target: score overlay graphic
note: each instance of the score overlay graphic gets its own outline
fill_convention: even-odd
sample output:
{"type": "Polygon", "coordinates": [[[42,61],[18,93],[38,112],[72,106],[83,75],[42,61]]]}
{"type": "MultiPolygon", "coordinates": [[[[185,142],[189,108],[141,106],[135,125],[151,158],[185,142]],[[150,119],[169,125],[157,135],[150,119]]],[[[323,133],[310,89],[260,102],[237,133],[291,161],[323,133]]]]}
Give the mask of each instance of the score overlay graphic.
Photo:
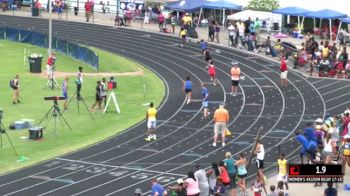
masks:
{"type": "Polygon", "coordinates": [[[288,167],[289,171],[288,172],[288,182],[291,183],[306,183],[325,182],[323,183],[332,182],[343,182],[343,176],[342,165],[321,165],[323,164],[312,165],[290,164],[288,167]]]}

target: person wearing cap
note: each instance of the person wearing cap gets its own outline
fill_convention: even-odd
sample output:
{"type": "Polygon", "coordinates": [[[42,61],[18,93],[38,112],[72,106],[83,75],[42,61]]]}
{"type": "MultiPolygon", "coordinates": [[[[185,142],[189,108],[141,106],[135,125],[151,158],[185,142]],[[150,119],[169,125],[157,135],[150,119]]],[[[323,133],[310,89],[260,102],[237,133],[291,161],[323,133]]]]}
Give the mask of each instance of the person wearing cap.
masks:
{"type": "Polygon", "coordinates": [[[310,159],[310,158],[314,159],[317,147],[317,144],[313,141],[308,141],[306,137],[298,131],[295,132],[296,136],[296,140],[301,143],[302,147],[300,151],[300,154],[301,164],[304,164],[304,155],[307,155],[307,163],[309,163],[310,159]]]}
{"type": "Polygon", "coordinates": [[[189,13],[185,13],[187,14],[183,17],[182,21],[183,19],[183,24],[185,29],[188,30],[192,23],[192,19],[189,15],[189,13]]]}
{"type": "Polygon", "coordinates": [[[135,189],[134,194],[136,196],[141,196],[142,194],[142,190],[140,188],[136,188],[138,189],[135,189]]]}
{"type": "Polygon", "coordinates": [[[232,84],[231,88],[231,92],[233,96],[236,96],[237,94],[239,82],[241,71],[239,67],[238,68],[238,63],[236,62],[232,62],[231,65],[232,65],[231,72],[231,80],[232,84]]]}
{"type": "Polygon", "coordinates": [[[168,186],[168,189],[171,191],[175,192],[177,196],[187,196],[187,194],[186,190],[184,186],[184,182],[182,178],[181,178],[177,180],[177,184],[173,186],[168,186]]]}
{"type": "Polygon", "coordinates": [[[146,113],[146,119],[147,123],[148,133],[149,134],[147,138],[144,139],[147,141],[156,140],[156,119],[157,111],[154,107],[154,105],[151,101],[149,108],[146,113]]]}
{"type": "Polygon", "coordinates": [[[202,104],[204,109],[203,110],[203,114],[202,118],[205,119],[207,118],[209,114],[208,109],[208,102],[209,92],[205,84],[203,82],[201,86],[202,94],[202,104]]]}
{"type": "Polygon", "coordinates": [[[281,82],[281,86],[283,87],[287,87],[288,85],[287,75],[288,71],[287,63],[286,62],[285,57],[282,57],[280,66],[281,76],[280,74],[281,82]]]}
{"type": "Polygon", "coordinates": [[[223,103],[221,103],[218,109],[217,108],[214,114],[214,123],[215,121],[214,130],[214,140],[213,145],[215,148],[217,141],[218,135],[221,134],[222,141],[222,145],[224,148],[225,144],[225,136],[224,132],[226,128],[226,126],[229,120],[229,115],[228,111],[224,108],[225,104],[223,103]]]}
{"type": "Polygon", "coordinates": [[[198,162],[195,166],[196,171],[195,171],[194,175],[198,182],[198,185],[200,192],[199,196],[208,196],[209,194],[209,184],[207,179],[205,170],[200,167],[199,163],[198,162]]]}
{"type": "Polygon", "coordinates": [[[167,191],[163,188],[163,186],[159,184],[156,178],[152,178],[154,179],[151,179],[152,186],[151,191],[151,196],[165,196],[167,195],[167,191]]]}

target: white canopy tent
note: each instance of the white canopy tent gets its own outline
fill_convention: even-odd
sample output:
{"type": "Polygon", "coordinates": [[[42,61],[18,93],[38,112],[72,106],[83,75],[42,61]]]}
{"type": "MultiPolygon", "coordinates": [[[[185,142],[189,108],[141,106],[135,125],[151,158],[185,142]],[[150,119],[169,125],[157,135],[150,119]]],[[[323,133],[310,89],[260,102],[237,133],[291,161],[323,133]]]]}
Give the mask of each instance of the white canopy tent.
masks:
{"type": "Polygon", "coordinates": [[[240,12],[227,16],[227,20],[239,20],[243,21],[248,20],[249,16],[253,21],[257,18],[259,18],[260,21],[266,21],[267,26],[268,28],[270,27],[272,23],[278,23],[279,25],[279,27],[281,27],[282,21],[282,15],[280,14],[275,14],[270,12],[256,11],[250,10],[247,10],[240,12]]]}

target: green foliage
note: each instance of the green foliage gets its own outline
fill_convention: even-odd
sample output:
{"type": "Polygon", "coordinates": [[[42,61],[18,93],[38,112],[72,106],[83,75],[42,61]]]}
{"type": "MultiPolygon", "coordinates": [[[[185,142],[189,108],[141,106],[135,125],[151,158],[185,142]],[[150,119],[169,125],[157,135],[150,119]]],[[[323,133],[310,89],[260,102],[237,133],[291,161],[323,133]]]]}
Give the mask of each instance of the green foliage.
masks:
{"type": "Polygon", "coordinates": [[[260,11],[271,11],[279,8],[279,0],[250,0],[248,6],[247,5],[246,9],[260,11]]]}

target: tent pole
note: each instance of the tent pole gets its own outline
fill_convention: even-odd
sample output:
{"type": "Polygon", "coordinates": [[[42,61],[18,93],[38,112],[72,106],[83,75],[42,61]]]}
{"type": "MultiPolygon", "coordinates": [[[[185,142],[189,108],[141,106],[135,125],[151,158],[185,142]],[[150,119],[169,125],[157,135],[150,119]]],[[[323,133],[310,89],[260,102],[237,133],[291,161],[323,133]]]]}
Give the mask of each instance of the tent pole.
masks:
{"type": "Polygon", "coordinates": [[[333,41],[332,36],[332,26],[331,22],[332,24],[332,19],[329,19],[329,27],[330,35],[329,33],[330,37],[330,43],[334,42],[333,41]]]}
{"type": "Polygon", "coordinates": [[[297,15],[298,19],[298,30],[300,26],[300,17],[298,16],[297,15]]]}
{"type": "Polygon", "coordinates": [[[339,36],[338,38],[340,30],[342,25],[342,21],[340,21],[339,26],[337,31],[336,40],[334,41],[338,42],[338,40],[339,36]]]}
{"type": "Polygon", "coordinates": [[[314,30],[316,27],[316,18],[313,18],[314,24],[314,30]]]}
{"type": "Polygon", "coordinates": [[[224,28],[225,26],[225,9],[223,9],[223,17],[222,22],[224,28]]]}
{"type": "Polygon", "coordinates": [[[198,29],[201,19],[201,18],[203,7],[200,8],[199,18],[197,23],[197,27],[198,29]]]}
{"type": "Polygon", "coordinates": [[[303,16],[301,24],[301,26],[300,33],[302,30],[304,25],[304,21],[305,17],[303,16]]]}

